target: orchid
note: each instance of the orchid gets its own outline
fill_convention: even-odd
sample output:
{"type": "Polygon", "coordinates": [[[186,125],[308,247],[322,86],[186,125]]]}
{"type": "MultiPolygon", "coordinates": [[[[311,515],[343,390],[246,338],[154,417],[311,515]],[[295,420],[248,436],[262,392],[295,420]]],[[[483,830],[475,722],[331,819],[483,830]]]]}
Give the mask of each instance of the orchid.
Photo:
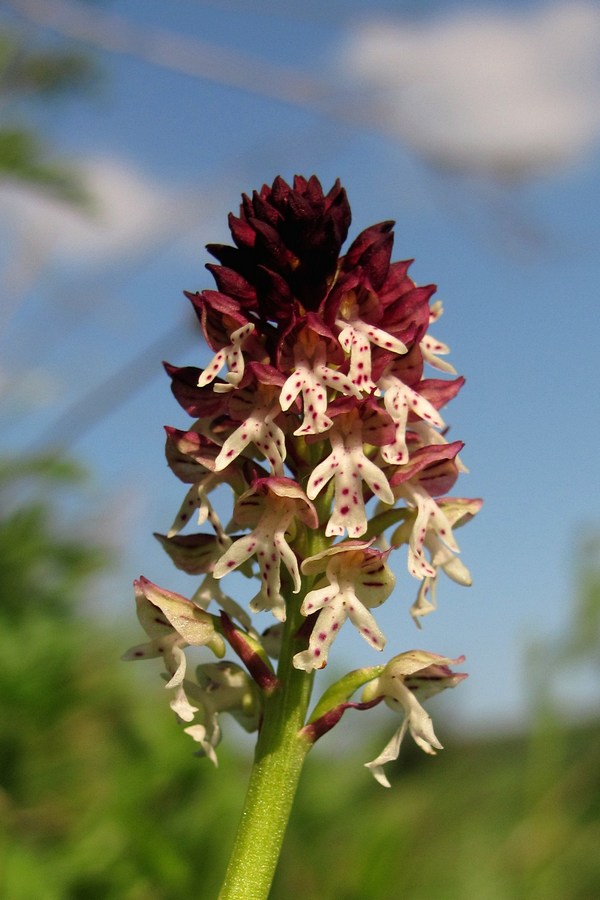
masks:
{"type": "Polygon", "coordinates": [[[350,359],[349,375],[351,382],[361,389],[370,393],[376,387],[371,378],[371,344],[398,353],[406,353],[407,347],[400,341],[381,329],[369,325],[359,319],[354,319],[348,324],[339,319],[335,322],[341,329],[339,336],[339,341],[342,347],[349,355],[350,359]]]}
{"type": "Polygon", "coordinates": [[[396,428],[394,441],[382,448],[382,455],[386,462],[402,465],[408,463],[409,457],[406,434],[409,413],[416,415],[441,429],[444,425],[444,421],[429,400],[404,383],[398,378],[392,375],[384,375],[378,382],[380,388],[385,391],[384,398],[385,407],[392,419],[396,428]]]}
{"type": "Polygon", "coordinates": [[[308,338],[294,348],[296,367],[282,387],[279,401],[282,411],[287,411],[301,392],[303,400],[304,422],[294,431],[294,435],[319,434],[329,429],[334,422],[326,413],[328,405],[328,387],[334,391],[352,395],[360,398],[360,392],[352,380],[337,370],[326,366],[326,348],[323,342],[309,332],[308,338]]]}
{"type": "Polygon", "coordinates": [[[372,612],[385,603],[417,623],[435,609],[439,572],[466,586],[472,581],[453,533],[481,507],[481,500],[447,496],[466,467],[460,460],[461,440],[448,441],[445,408],[465,384],[445,358],[450,349],[428,332],[443,312],[432,285],[416,285],[409,275],[410,261],[392,262],[393,221],[367,227],[343,250],[352,218],[346,193],[338,181],[326,194],[316,178],[295,177],[291,185],[281,178],[242,199],[239,214],[228,218],[233,244],[207,246],[217,263],[208,266],[218,289],[187,293],[213,355],[206,367],[165,365],[175,399],[194,421],[186,431],[167,426],[166,458],[171,469],[187,491],[168,533],[156,536],[177,567],[199,581],[188,600],[140,578],[134,585],[138,617],[150,641],[128,651],[126,659],[162,658],[173,711],[203,755],[217,763],[221,713],[229,712],[246,731],[258,731],[256,757],[244,813],[220,899],[266,898],[303,761],[312,744],[333,728],[347,708],[364,712],[382,701],[403,713],[403,723],[380,756],[367,765],[381,784],[389,785],[382,766],[396,758],[406,731],[429,754],[442,747],[418,698],[460,683],[448,666],[463,661],[421,651],[396,654],[388,663],[354,669],[325,690],[310,717],[307,710],[314,684],[339,645],[344,624],[349,620],[366,642],[365,651],[383,653],[387,641],[372,612]],[[412,608],[391,567],[405,547],[408,572],[420,585],[412,608]],[[238,660],[202,661],[190,678],[185,651],[191,644],[220,658],[229,650],[238,660]],[[246,600],[229,590],[232,574],[260,581],[246,600]],[[258,627],[253,615],[265,616],[272,624],[258,627]],[[361,702],[350,700],[354,692],[366,684],[361,702]],[[194,518],[201,532],[184,533],[194,518]],[[231,498],[222,512],[223,491],[231,498]]]}
{"type": "Polygon", "coordinates": [[[308,481],[307,494],[312,501],[332,478],[335,489],[333,507],[325,532],[326,536],[342,535],[346,530],[351,537],[360,537],[368,529],[364,498],[363,483],[384,503],[393,504],[394,496],[386,475],[364,452],[363,424],[355,408],[339,416],[339,421],[334,424],[327,435],[332,448],[330,455],[314,469],[308,481]]]}
{"type": "Polygon", "coordinates": [[[223,661],[219,663],[208,663],[200,665],[196,668],[196,682],[185,682],[186,691],[199,705],[195,712],[200,711],[200,715],[195,717],[194,724],[186,727],[183,731],[201,746],[197,755],[206,755],[214,765],[218,765],[215,749],[221,739],[221,731],[219,723],[219,715],[224,712],[228,712],[249,732],[255,731],[259,724],[260,704],[257,686],[244,669],[234,663],[223,661]]]}
{"type": "Polygon", "coordinates": [[[168,679],[166,687],[177,691],[170,705],[182,720],[191,721],[196,710],[189,702],[182,686],[186,671],[186,658],[183,649],[189,645],[210,647],[216,655],[221,656],[225,653],[224,639],[216,632],[213,617],[182,596],[161,588],[142,577],[134,583],[138,619],[150,639],[148,643],[132,647],[123,656],[123,660],[162,657],[166,668],[168,679]]]}
{"type": "Polygon", "coordinates": [[[288,479],[267,478],[256,481],[248,491],[239,498],[234,515],[241,524],[255,524],[255,528],[249,535],[234,542],[220,558],[213,570],[213,577],[218,579],[239,566],[254,555],[258,560],[261,576],[261,589],[250,605],[252,610],[270,609],[277,618],[283,621],[286,616],[286,604],[281,592],[281,564],[285,566],[293,584],[293,592],[298,593],[302,585],[296,557],[285,540],[285,532],[297,516],[308,525],[316,526],[317,520],[314,508],[302,490],[293,482],[288,479]]]}
{"type": "Polygon", "coordinates": [[[467,676],[463,673],[452,673],[449,665],[458,665],[464,661],[464,657],[450,659],[422,651],[410,651],[393,658],[386,666],[382,674],[366,686],[362,698],[363,702],[368,702],[381,695],[389,707],[404,714],[403,723],[377,758],[365,764],[379,783],[386,787],[391,786],[383,770],[383,765],[398,758],[403,738],[408,730],[416,744],[427,754],[434,755],[442,746],[435,734],[431,718],[416,698],[416,693],[426,698],[447,688],[454,687],[467,676]]]}
{"type": "Polygon", "coordinates": [[[231,343],[216,354],[212,361],[199,376],[197,386],[201,387],[213,382],[226,364],[229,370],[225,380],[226,384],[215,384],[215,391],[229,391],[238,385],[244,375],[244,358],[242,350],[245,342],[255,329],[253,323],[248,323],[231,333],[231,343]]]}
{"type": "MultiPolygon", "coordinates": [[[[420,343],[420,347],[424,360],[433,367],[449,374],[456,374],[455,368],[447,361],[438,357],[450,354],[450,348],[444,343],[435,339],[429,333],[423,337],[420,343]]],[[[439,319],[443,312],[443,307],[441,301],[436,301],[431,305],[430,312],[430,323],[435,322],[439,319]]]]}
{"type": "Polygon", "coordinates": [[[245,404],[248,412],[247,418],[228,436],[215,460],[215,468],[218,472],[234,462],[241,453],[251,444],[268,460],[273,474],[283,476],[283,463],[286,455],[284,434],[274,420],[280,411],[275,392],[271,387],[258,384],[256,394],[235,398],[245,404]]]}
{"type": "Polygon", "coordinates": [[[317,587],[306,595],[301,607],[302,614],[307,616],[321,610],[311,634],[308,648],[293,657],[293,666],[309,671],[326,666],[329,648],[344,621],[349,618],[364,639],[377,650],[383,650],[386,640],[368,609],[381,605],[390,595],[395,583],[395,578],[385,561],[386,554],[370,549],[370,542],[346,541],[305,560],[302,565],[303,574],[325,573],[317,587]]]}

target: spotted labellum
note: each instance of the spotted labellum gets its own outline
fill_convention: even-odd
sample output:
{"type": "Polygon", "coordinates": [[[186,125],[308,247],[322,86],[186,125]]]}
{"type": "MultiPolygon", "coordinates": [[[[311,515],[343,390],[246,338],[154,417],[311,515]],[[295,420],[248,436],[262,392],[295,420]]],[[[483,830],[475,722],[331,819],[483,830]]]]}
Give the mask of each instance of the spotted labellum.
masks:
{"type": "MultiPolygon", "coordinates": [[[[365,652],[382,653],[400,634],[384,634],[376,619],[380,605],[391,602],[401,615],[410,614],[418,625],[435,608],[440,572],[464,586],[472,582],[453,533],[480,509],[481,500],[451,495],[460,472],[467,471],[459,457],[463,442],[448,440],[445,408],[465,384],[447,360],[448,347],[429,332],[436,331],[442,310],[433,285],[418,286],[409,275],[410,261],[392,262],[393,222],[387,221],[363,230],[343,252],[352,217],[345,191],[337,181],[326,194],[316,177],[295,177],[291,186],[280,177],[251,196],[243,195],[239,214],[228,217],[233,245],[208,245],[216,288],[188,294],[210,352],[205,368],[166,366],[175,398],[193,420],[186,431],[167,427],[166,456],[171,470],[186,486],[186,496],[167,535],[157,536],[177,567],[200,579],[189,600],[141,579],[136,582],[137,614],[151,641],[129,651],[125,658],[162,657],[175,712],[201,749],[216,765],[220,713],[229,713],[248,730],[261,730],[263,704],[281,685],[290,666],[310,679],[327,665],[341,634],[354,627],[365,641],[365,652]],[[222,658],[229,647],[237,661],[205,662],[190,676],[184,651],[193,644],[222,658]],[[228,595],[231,572],[259,582],[245,603],[228,595]],[[261,636],[256,617],[273,617],[261,636]],[[182,534],[195,518],[203,531],[182,534]]],[[[404,718],[386,750],[368,766],[381,784],[389,785],[381,766],[396,758],[405,731],[429,754],[442,747],[418,698],[458,684],[464,676],[449,667],[463,661],[416,650],[396,651],[390,662],[352,671],[327,689],[306,722],[302,733],[312,743],[332,728],[347,708],[366,710],[383,701],[404,718]],[[350,699],[362,687],[363,700],[350,699]]]]}

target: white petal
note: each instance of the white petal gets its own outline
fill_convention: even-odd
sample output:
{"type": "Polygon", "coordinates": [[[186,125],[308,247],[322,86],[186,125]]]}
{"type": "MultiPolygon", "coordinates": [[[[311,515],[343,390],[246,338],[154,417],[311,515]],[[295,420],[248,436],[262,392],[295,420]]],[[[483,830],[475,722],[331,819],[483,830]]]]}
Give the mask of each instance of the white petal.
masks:
{"type": "Polygon", "coordinates": [[[247,560],[255,553],[258,542],[253,533],[243,537],[234,542],[223,555],[219,558],[214,567],[212,574],[215,579],[219,579],[236,568],[247,560]]]}
{"type": "Polygon", "coordinates": [[[307,671],[324,668],[327,663],[329,649],[346,618],[347,611],[343,604],[338,602],[323,608],[316,621],[307,650],[295,656],[293,661],[295,668],[303,668],[307,671]]]}
{"type": "Polygon", "coordinates": [[[395,501],[393,493],[386,476],[373,462],[363,455],[360,461],[362,467],[359,471],[360,475],[379,499],[388,504],[393,505],[395,501]]]}
{"type": "Polygon", "coordinates": [[[315,468],[312,473],[308,482],[306,493],[309,499],[313,500],[334,475],[339,465],[339,461],[335,450],[330,455],[315,468]]]}
{"type": "Polygon", "coordinates": [[[184,689],[180,686],[177,691],[175,696],[169,705],[179,718],[184,721],[193,721],[194,716],[198,709],[190,704],[185,693],[184,689]]]}
{"type": "Polygon", "coordinates": [[[411,735],[419,747],[425,752],[431,755],[435,755],[437,750],[444,748],[437,738],[433,729],[433,724],[430,716],[420,704],[411,690],[405,689],[407,695],[408,715],[408,725],[411,735]]]}
{"type": "Polygon", "coordinates": [[[202,751],[213,764],[216,767],[218,767],[218,760],[214,748],[218,743],[220,739],[220,730],[218,728],[213,733],[209,741],[207,731],[204,725],[198,724],[185,728],[184,732],[190,735],[193,739],[201,745],[202,751]]]}
{"type": "Polygon", "coordinates": [[[168,690],[182,684],[186,670],[186,657],[182,648],[175,643],[164,656],[165,664],[171,677],[165,686],[168,690]]]}
{"type": "Polygon", "coordinates": [[[396,760],[399,755],[401,744],[407,729],[407,720],[405,720],[400,728],[395,733],[380,755],[375,759],[363,765],[371,770],[374,778],[383,786],[388,788],[392,787],[383,771],[382,766],[387,763],[396,760]]]}
{"type": "Polygon", "coordinates": [[[378,626],[372,614],[356,599],[353,603],[347,602],[346,609],[348,616],[363,638],[376,650],[381,651],[385,647],[386,641],[385,636],[378,626]]]}
{"type": "Polygon", "coordinates": [[[214,462],[216,472],[223,470],[234,461],[252,440],[254,429],[251,425],[251,420],[248,420],[240,426],[227,438],[214,462]]]}

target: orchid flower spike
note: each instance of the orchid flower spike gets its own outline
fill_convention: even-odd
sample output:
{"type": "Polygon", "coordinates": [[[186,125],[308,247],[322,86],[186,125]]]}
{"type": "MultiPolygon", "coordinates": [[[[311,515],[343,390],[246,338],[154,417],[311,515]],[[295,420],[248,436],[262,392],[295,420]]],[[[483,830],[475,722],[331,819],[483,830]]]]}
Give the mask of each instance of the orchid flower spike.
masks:
{"type": "MultiPolygon", "coordinates": [[[[442,309],[432,284],[417,285],[409,275],[411,260],[393,262],[394,223],[387,220],[363,230],[345,247],[352,217],[345,190],[338,181],[326,193],[317,178],[296,176],[290,185],[281,178],[242,198],[239,213],[228,217],[232,243],[208,245],[216,288],[187,293],[210,351],[206,367],[165,365],[175,399],[192,420],[184,429],[166,427],[166,462],[185,487],[185,495],[169,528],[157,538],[179,570],[196,579],[189,600],[141,578],[134,583],[138,617],[149,641],[126,652],[125,659],[162,657],[172,707],[203,754],[213,760],[220,737],[219,714],[229,711],[249,730],[258,730],[292,680],[308,684],[329,662],[344,624],[349,621],[365,641],[364,653],[382,652],[387,642],[373,612],[384,603],[393,604],[398,616],[411,614],[418,625],[435,607],[440,571],[463,586],[472,582],[454,533],[480,509],[481,500],[447,496],[466,469],[459,457],[464,443],[447,439],[447,407],[465,384],[447,359],[449,347],[428,331],[437,328],[442,309]],[[195,679],[186,674],[186,647],[222,657],[228,648],[238,661],[201,661],[195,679]],[[408,586],[418,581],[417,598],[411,608],[403,586],[396,588],[393,560],[404,556],[408,586]],[[255,581],[250,591],[231,591],[246,579],[255,581]]],[[[403,723],[381,755],[368,764],[379,783],[388,784],[382,765],[396,758],[406,730],[428,754],[441,747],[419,698],[456,685],[464,677],[448,667],[461,661],[412,650],[376,667],[358,668],[369,680],[362,703],[353,703],[346,687],[358,690],[353,677],[316,706],[320,713],[310,735],[327,732],[347,708],[365,711],[382,700],[403,714],[403,723]]]]}

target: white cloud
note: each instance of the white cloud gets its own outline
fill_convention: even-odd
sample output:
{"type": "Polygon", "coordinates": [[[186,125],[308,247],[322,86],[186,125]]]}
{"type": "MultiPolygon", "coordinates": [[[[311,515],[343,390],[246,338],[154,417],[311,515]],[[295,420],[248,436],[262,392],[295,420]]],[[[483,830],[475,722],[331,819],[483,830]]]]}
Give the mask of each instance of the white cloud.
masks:
{"type": "Polygon", "coordinates": [[[128,258],[181,227],[186,205],[183,201],[183,192],[158,183],[142,173],[131,164],[114,158],[87,160],[79,168],[84,184],[93,201],[92,213],[75,208],[41,192],[14,184],[4,184],[0,190],[0,212],[5,225],[20,246],[24,245],[35,255],[61,263],[80,264],[88,267],[128,258]]]}
{"type": "Polygon", "coordinates": [[[370,92],[371,111],[379,126],[394,134],[418,154],[443,167],[515,179],[571,161],[591,146],[600,133],[600,7],[588,3],[564,2],[523,11],[462,12],[416,24],[396,21],[364,21],[353,28],[342,50],[342,68],[350,79],[370,92]]]}

